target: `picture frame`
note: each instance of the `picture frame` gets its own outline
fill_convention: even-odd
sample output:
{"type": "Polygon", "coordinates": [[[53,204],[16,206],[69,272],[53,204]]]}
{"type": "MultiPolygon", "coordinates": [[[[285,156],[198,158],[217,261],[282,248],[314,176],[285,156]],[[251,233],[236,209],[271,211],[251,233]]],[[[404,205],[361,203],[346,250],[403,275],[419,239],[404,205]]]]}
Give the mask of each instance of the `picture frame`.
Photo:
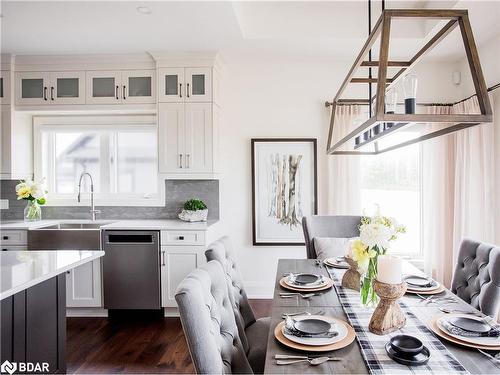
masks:
{"type": "Polygon", "coordinates": [[[301,246],[305,245],[302,227],[302,217],[317,214],[318,205],[317,192],[317,139],[313,138],[251,138],[252,199],[252,238],[254,246],[301,246]]]}

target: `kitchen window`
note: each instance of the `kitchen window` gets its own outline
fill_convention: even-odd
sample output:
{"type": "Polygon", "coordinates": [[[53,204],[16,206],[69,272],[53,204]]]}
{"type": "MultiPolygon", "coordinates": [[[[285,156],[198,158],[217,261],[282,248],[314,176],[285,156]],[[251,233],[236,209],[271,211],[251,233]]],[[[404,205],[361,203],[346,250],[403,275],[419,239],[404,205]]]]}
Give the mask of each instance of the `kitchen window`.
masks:
{"type": "MultiPolygon", "coordinates": [[[[60,117],[35,117],[35,179],[45,178],[48,190],[48,205],[77,205],[78,182],[81,173],[88,172],[93,176],[96,205],[162,205],[162,190],[158,174],[157,129],[155,116],[65,116],[60,117]]],[[[82,181],[82,205],[88,204],[90,188],[90,181],[85,177],[82,181]]]]}
{"type": "Polygon", "coordinates": [[[396,218],[401,223],[406,226],[406,233],[400,236],[391,246],[391,252],[414,259],[422,259],[421,240],[421,181],[420,144],[416,144],[377,155],[361,156],[361,203],[363,208],[367,209],[367,214],[371,214],[374,206],[378,204],[382,215],[396,218]]]}

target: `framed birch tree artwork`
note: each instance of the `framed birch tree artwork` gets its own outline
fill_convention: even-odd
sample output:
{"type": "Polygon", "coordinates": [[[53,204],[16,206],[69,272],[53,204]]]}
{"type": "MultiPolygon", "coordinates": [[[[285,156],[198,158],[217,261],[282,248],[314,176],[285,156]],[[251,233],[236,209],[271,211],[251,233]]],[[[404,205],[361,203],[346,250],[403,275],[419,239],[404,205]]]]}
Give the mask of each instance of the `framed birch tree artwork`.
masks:
{"type": "Polygon", "coordinates": [[[251,139],[252,178],[253,240],[254,245],[270,246],[275,245],[304,245],[304,239],[302,227],[302,217],[317,214],[317,144],[316,139],[275,138],[251,139]]]}

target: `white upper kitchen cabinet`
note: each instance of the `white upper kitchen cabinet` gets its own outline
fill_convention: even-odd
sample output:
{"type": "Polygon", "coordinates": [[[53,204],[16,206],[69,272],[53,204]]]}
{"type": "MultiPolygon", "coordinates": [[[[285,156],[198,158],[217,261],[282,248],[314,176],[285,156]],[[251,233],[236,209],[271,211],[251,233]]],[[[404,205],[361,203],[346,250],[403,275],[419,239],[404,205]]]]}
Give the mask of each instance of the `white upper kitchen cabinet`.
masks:
{"type": "Polygon", "coordinates": [[[64,72],[20,72],[16,73],[16,82],[15,91],[16,105],[42,105],[65,104],[85,104],[85,73],[80,71],[72,72],[64,72]]]}
{"type": "Polygon", "coordinates": [[[159,102],[212,102],[212,67],[202,67],[180,68],[171,67],[159,69],[159,102]]]}
{"type": "Polygon", "coordinates": [[[0,155],[1,159],[0,168],[0,178],[10,178],[12,170],[11,137],[11,111],[10,106],[2,105],[0,116],[0,155]]]}
{"type": "Polygon", "coordinates": [[[159,172],[166,174],[171,178],[213,178],[216,173],[217,145],[217,133],[218,121],[214,114],[215,105],[208,103],[160,103],[159,108],[159,172]]]}
{"type": "Polygon", "coordinates": [[[121,76],[122,92],[122,103],[152,103],[156,102],[156,75],[154,70],[133,70],[131,71],[123,71],[121,76]]]}
{"type": "Polygon", "coordinates": [[[0,71],[0,105],[10,104],[11,91],[10,80],[11,75],[10,71],[0,71]]]}
{"type": "Polygon", "coordinates": [[[15,99],[16,105],[39,105],[48,104],[49,98],[50,77],[50,73],[46,72],[22,72],[15,74],[15,99]]]}
{"type": "Polygon", "coordinates": [[[154,70],[133,70],[131,71],[90,71],[86,72],[87,89],[86,100],[86,104],[121,104],[154,103],[156,100],[156,78],[154,70]]]}
{"type": "Polygon", "coordinates": [[[184,79],[184,68],[173,68],[163,68],[159,69],[159,83],[158,81],[159,91],[158,96],[160,102],[185,102],[185,91],[186,87],[184,79]]]}
{"type": "Polygon", "coordinates": [[[185,135],[184,144],[185,161],[184,168],[190,173],[200,173],[207,172],[209,173],[213,171],[212,164],[213,160],[212,153],[213,144],[212,107],[211,103],[190,103],[185,105],[185,127],[184,131],[185,135]]]}

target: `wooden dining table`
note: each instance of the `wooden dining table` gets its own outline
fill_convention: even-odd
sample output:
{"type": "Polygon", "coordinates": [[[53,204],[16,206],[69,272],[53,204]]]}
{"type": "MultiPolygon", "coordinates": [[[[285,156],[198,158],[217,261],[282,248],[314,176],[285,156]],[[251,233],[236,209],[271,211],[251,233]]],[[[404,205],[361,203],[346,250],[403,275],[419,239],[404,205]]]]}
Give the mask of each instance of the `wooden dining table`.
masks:
{"type": "MultiPolygon", "coordinates": [[[[273,300],[270,332],[268,338],[264,374],[295,374],[299,373],[318,374],[368,374],[368,369],[363,358],[360,346],[357,340],[346,347],[335,351],[324,353],[304,353],[287,347],[278,342],[274,335],[274,327],[283,320],[282,315],[287,313],[302,312],[316,313],[321,311],[326,315],[348,321],[334,287],[318,295],[307,299],[297,296],[293,298],[282,298],[279,293],[286,291],[278,282],[287,273],[314,273],[329,276],[326,266],[314,260],[306,259],[281,259],[278,263],[273,300]],[[316,355],[340,357],[342,361],[331,361],[315,366],[303,362],[290,365],[276,365],[275,354],[296,355],[316,355]]],[[[500,374],[500,366],[476,349],[463,347],[440,338],[445,346],[471,374],[500,374]]],[[[458,303],[425,304],[420,297],[408,293],[401,299],[405,304],[412,307],[412,311],[425,325],[435,316],[443,313],[437,308],[439,307],[478,312],[476,310],[448,290],[443,293],[455,297],[458,303]]],[[[419,270],[407,262],[404,267],[404,273],[421,274],[419,270]]]]}

